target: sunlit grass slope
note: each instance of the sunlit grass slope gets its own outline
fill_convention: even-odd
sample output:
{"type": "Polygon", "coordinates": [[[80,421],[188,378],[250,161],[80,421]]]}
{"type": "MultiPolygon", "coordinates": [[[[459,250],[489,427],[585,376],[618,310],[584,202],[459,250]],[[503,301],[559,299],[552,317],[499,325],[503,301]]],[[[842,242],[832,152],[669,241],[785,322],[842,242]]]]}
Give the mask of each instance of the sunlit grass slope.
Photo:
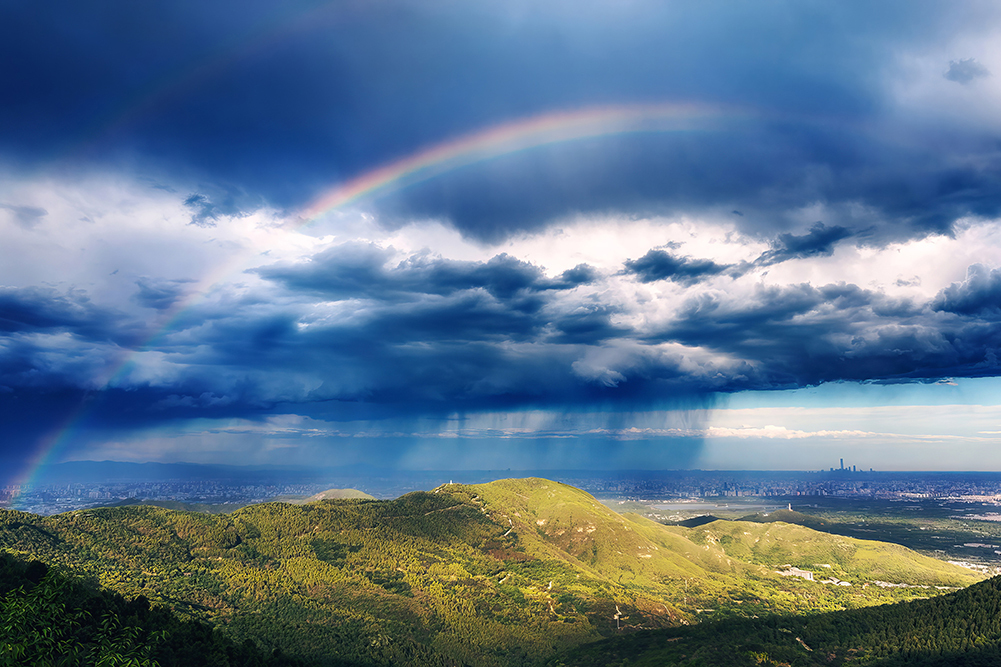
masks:
{"type": "Polygon", "coordinates": [[[329,489],[306,498],[304,502],[316,502],[324,500],[343,499],[365,499],[374,500],[375,498],[369,494],[355,489],[329,489]]]}
{"type": "Polygon", "coordinates": [[[503,665],[535,664],[558,651],[627,629],[670,627],[709,618],[858,607],[937,593],[936,589],[887,589],[865,584],[874,579],[916,585],[963,586],[979,579],[974,573],[890,545],[862,542],[785,524],[715,523],[691,529],[663,526],[634,515],[618,515],[579,489],[542,479],[522,479],[470,486],[452,484],[391,500],[325,500],[308,504],[264,503],[219,516],[147,506],[104,508],[44,517],[10,511],[0,513],[0,547],[50,563],[60,563],[91,574],[103,584],[128,596],[142,595],[193,616],[211,620],[237,640],[251,639],[265,648],[336,664],[436,664],[503,665]],[[856,584],[847,588],[778,575],[775,570],[786,564],[808,567],[827,563],[833,575],[856,584]]]}
{"type": "Polygon", "coordinates": [[[739,521],[717,521],[693,528],[664,526],[634,514],[617,514],[578,489],[545,479],[503,480],[473,487],[486,508],[499,507],[494,520],[518,526],[524,535],[536,534],[544,546],[534,546],[535,540],[526,541],[527,548],[537,548],[542,553],[566,555],[609,578],[630,582],[649,583],[667,578],[707,576],[714,573],[742,576],[762,572],[762,566],[771,570],[792,566],[813,571],[819,579],[839,574],[838,579],[862,584],[873,581],[935,586],[965,586],[984,578],[969,570],[916,553],[898,545],[832,535],[802,526],[780,522],[762,524],[739,521]]]}
{"type": "Polygon", "coordinates": [[[827,534],[802,526],[779,522],[759,524],[740,521],[718,521],[683,531],[693,542],[713,547],[733,558],[774,568],[789,565],[813,572],[817,579],[836,579],[862,585],[872,581],[942,586],[966,585],[980,579],[975,575],[945,562],[921,555],[899,545],[827,534]]]}

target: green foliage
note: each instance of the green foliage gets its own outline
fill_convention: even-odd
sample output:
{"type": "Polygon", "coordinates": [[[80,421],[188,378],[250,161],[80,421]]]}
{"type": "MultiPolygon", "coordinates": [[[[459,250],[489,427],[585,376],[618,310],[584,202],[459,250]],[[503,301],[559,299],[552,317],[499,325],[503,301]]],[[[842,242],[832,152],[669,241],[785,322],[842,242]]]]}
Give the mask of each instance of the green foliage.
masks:
{"type": "Polygon", "coordinates": [[[127,667],[158,667],[220,665],[295,666],[303,663],[263,652],[252,644],[239,645],[204,623],[183,620],[164,608],[152,608],[144,597],[126,600],[120,595],[98,588],[92,583],[36,561],[29,562],[0,552],[0,665],[127,667]]]}
{"type": "Polygon", "coordinates": [[[689,627],[623,636],[582,647],[550,661],[552,667],[710,665],[718,667],[750,667],[756,665],[827,666],[868,665],[883,667],[945,667],[1001,664],[1001,578],[995,578],[952,594],[925,600],[827,614],[730,620],[689,627]]]}
{"type": "MultiPolygon", "coordinates": [[[[298,505],[276,502],[249,506],[221,516],[142,505],[87,510],[48,517],[0,511],[0,548],[83,573],[127,598],[145,597],[186,623],[199,623],[238,648],[247,645],[328,665],[465,665],[491,667],[539,664],[558,652],[623,631],[666,628],[705,619],[744,618],[774,612],[822,611],[859,607],[938,593],[935,589],[885,588],[863,585],[878,573],[883,581],[961,586],[976,580],[973,574],[895,547],[824,534],[798,526],[734,522],[723,529],[715,523],[693,528],[663,526],[637,516],[616,514],[579,489],[537,478],[468,486],[451,484],[392,500],[332,499],[298,505]],[[783,564],[831,564],[833,573],[856,584],[845,588],[780,576],[774,570],[783,564]]],[[[132,635],[131,627],[152,628],[122,620],[113,634],[123,656],[153,635],[132,635]]],[[[182,664],[183,645],[172,643],[172,663],[164,663],[161,648],[149,655],[163,664],[182,664]]]]}
{"type": "Polygon", "coordinates": [[[350,553],[356,553],[361,550],[362,545],[352,545],[330,540],[317,539],[312,542],[312,546],[317,559],[332,564],[339,564],[344,563],[350,553]]]}

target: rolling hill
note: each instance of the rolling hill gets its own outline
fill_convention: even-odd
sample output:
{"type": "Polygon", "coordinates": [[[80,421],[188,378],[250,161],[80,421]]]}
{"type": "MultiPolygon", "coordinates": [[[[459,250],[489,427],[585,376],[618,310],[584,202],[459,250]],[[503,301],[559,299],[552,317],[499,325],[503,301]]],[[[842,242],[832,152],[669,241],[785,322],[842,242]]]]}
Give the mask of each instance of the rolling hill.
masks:
{"type": "Polygon", "coordinates": [[[217,516],[144,505],[94,509],[44,517],[12,511],[0,512],[0,549],[90,576],[129,599],[141,595],[190,619],[211,622],[235,642],[250,641],[262,649],[324,664],[533,665],[569,648],[627,630],[669,628],[707,619],[854,608],[940,593],[934,586],[957,588],[979,581],[978,574],[888,544],[855,540],[783,523],[715,522],[691,528],[663,526],[635,515],[619,515],[577,488],[533,477],[471,486],[451,484],[388,501],[339,499],[302,504],[264,503],[217,516]],[[816,574],[815,581],[778,574],[792,566],[816,574]],[[852,585],[821,584],[824,573],[852,585]],[[883,587],[876,581],[926,588],[883,587]]]}
{"type": "Polygon", "coordinates": [[[308,497],[303,502],[307,503],[314,502],[318,502],[323,500],[344,499],[360,499],[375,500],[374,496],[355,489],[329,489],[308,497]]]}

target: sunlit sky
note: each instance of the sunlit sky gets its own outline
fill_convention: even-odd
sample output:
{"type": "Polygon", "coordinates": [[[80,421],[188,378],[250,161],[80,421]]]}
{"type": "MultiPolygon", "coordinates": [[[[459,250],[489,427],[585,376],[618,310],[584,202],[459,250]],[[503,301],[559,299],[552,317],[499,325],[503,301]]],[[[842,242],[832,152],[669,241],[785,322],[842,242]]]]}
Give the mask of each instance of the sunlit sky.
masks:
{"type": "Polygon", "coordinates": [[[414,469],[593,468],[824,469],[844,463],[879,470],[1001,470],[1001,64],[1001,5],[991,2],[469,2],[388,0],[380,2],[5,3],[0,9],[0,333],[0,462],[12,481],[44,462],[99,460],[338,466],[359,463],[414,469]]]}

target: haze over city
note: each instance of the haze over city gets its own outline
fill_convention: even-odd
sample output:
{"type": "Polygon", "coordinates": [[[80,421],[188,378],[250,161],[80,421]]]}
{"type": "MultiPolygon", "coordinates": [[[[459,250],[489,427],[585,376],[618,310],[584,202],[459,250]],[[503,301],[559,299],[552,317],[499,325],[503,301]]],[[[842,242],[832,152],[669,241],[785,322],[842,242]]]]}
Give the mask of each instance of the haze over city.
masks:
{"type": "Polygon", "coordinates": [[[1001,226],[1000,7],[995,3],[872,3],[393,2],[272,2],[128,4],[7,4],[0,13],[0,238],[0,484],[25,484],[42,464],[98,461],[335,467],[361,464],[408,470],[682,469],[827,470],[843,459],[862,470],[1001,470],[1001,226]]]}

